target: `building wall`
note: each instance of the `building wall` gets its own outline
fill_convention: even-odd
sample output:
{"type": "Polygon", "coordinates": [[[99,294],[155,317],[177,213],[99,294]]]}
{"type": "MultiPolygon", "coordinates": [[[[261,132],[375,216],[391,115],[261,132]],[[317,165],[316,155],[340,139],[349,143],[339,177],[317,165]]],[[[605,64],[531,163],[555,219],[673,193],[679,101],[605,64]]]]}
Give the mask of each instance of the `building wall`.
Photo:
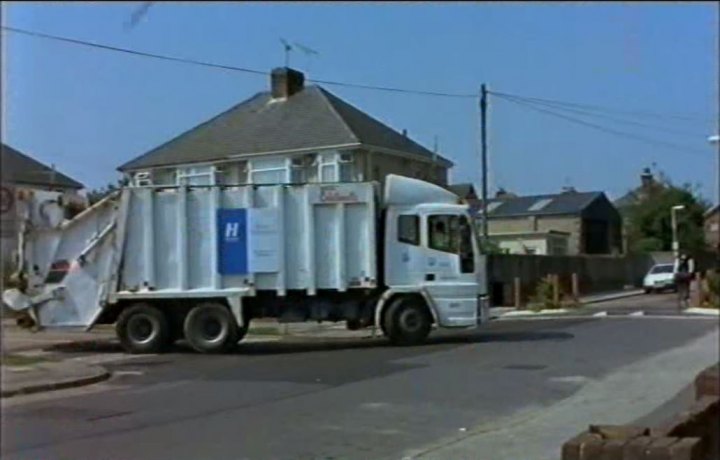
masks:
{"type": "Polygon", "coordinates": [[[542,232],[555,231],[569,233],[567,244],[567,255],[582,254],[582,230],[581,219],[576,216],[552,216],[544,217],[530,216],[528,217],[498,218],[491,218],[488,223],[488,231],[490,235],[495,233],[526,232],[542,232]]]}
{"type": "Polygon", "coordinates": [[[717,211],[708,216],[705,220],[704,226],[705,240],[707,244],[710,248],[716,248],[718,244],[718,226],[720,223],[720,215],[717,211]]]}
{"type": "Polygon", "coordinates": [[[498,239],[493,238],[500,248],[510,254],[525,254],[548,255],[548,243],[546,238],[538,237],[534,238],[510,237],[502,237],[498,239]],[[532,252],[528,252],[529,249],[532,252]]]}
{"type": "Polygon", "coordinates": [[[438,164],[433,164],[426,161],[419,161],[383,153],[362,151],[360,163],[363,169],[363,174],[366,180],[377,180],[383,183],[385,177],[390,174],[395,174],[420,179],[440,185],[447,185],[448,181],[448,168],[438,164]]]}
{"type": "MultiPolygon", "coordinates": [[[[448,168],[438,164],[434,165],[428,162],[403,158],[396,155],[374,152],[371,155],[368,151],[359,150],[355,151],[342,151],[343,154],[353,154],[352,172],[350,176],[352,181],[361,181],[378,180],[382,183],[388,174],[396,174],[416,178],[446,186],[448,177],[448,168]]],[[[249,182],[248,170],[248,162],[254,162],[252,158],[246,160],[231,162],[225,161],[221,162],[198,164],[193,166],[199,167],[214,165],[222,170],[222,174],[216,176],[216,182],[222,184],[241,184],[249,182]]],[[[149,171],[154,185],[167,185],[172,186],[177,184],[177,171],[186,168],[185,164],[174,167],[157,168],[149,171]]],[[[308,164],[304,169],[305,182],[313,183],[321,181],[318,165],[308,164]]],[[[256,157],[256,160],[270,160],[274,159],[283,160],[303,157],[303,155],[284,154],[286,155],[271,155],[256,157]]],[[[332,151],[321,151],[317,155],[333,155],[340,152],[332,151]]]]}

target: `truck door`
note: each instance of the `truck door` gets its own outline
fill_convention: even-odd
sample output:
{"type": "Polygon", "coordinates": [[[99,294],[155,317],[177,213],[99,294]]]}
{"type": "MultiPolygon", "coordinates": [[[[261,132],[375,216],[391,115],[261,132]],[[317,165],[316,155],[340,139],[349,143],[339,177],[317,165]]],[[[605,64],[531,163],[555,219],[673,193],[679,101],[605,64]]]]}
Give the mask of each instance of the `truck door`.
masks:
{"type": "Polygon", "coordinates": [[[478,321],[479,272],[481,272],[480,259],[475,256],[477,252],[473,229],[467,216],[463,214],[429,213],[423,216],[423,243],[425,256],[422,262],[423,279],[422,285],[434,301],[440,326],[449,327],[474,326],[478,321]]]}

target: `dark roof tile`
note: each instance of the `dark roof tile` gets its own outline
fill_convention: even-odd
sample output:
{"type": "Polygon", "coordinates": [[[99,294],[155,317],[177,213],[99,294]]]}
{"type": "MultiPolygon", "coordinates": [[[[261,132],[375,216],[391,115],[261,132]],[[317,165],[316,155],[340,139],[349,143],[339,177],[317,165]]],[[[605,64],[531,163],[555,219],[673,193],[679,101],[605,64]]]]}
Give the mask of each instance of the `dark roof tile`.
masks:
{"type": "MultiPolygon", "coordinates": [[[[141,168],[219,160],[236,156],[360,144],[395,150],[425,157],[433,157],[432,152],[318,86],[309,86],[285,100],[273,100],[270,92],[262,92],[148,152],[120,166],[121,171],[141,168]]],[[[439,159],[450,162],[438,155],[439,159]]]]}
{"type": "Polygon", "coordinates": [[[590,205],[594,200],[603,195],[603,192],[564,192],[566,193],[527,196],[489,199],[488,214],[490,218],[496,218],[520,216],[545,215],[578,214],[590,205]],[[544,206],[538,206],[544,202],[544,206]]]}
{"type": "Polygon", "coordinates": [[[11,147],[3,143],[2,146],[2,182],[25,184],[43,186],[55,186],[65,188],[82,189],[84,185],[67,176],[57,171],[54,171],[49,167],[11,147]]]}

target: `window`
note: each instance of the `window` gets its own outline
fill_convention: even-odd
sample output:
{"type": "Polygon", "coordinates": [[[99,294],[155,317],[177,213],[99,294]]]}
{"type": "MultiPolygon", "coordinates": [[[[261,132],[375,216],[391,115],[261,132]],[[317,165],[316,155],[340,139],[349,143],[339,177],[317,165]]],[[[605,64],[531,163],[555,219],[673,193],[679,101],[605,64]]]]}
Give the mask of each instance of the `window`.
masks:
{"type": "Polygon", "coordinates": [[[342,182],[350,182],[354,180],[353,173],[354,173],[353,162],[353,158],[352,154],[338,154],[337,158],[339,170],[339,180],[342,182]]]}
{"type": "Polygon", "coordinates": [[[183,185],[197,186],[208,185],[215,185],[215,173],[214,166],[199,166],[195,167],[178,168],[177,172],[177,185],[183,185]]]}
{"type": "Polygon", "coordinates": [[[674,265],[672,264],[665,264],[661,265],[657,265],[652,268],[650,272],[652,274],[664,274],[673,273],[674,269],[674,265]]]}
{"type": "Polygon", "coordinates": [[[498,201],[496,202],[490,202],[487,207],[487,212],[490,213],[492,212],[500,206],[504,202],[498,201]]]}
{"type": "Polygon", "coordinates": [[[134,185],[138,187],[149,186],[153,185],[151,176],[149,172],[145,171],[143,172],[139,172],[134,175],[134,185]]]}
{"type": "Polygon", "coordinates": [[[288,183],[288,166],[286,158],[267,158],[265,159],[254,159],[249,162],[249,182],[255,184],[267,184],[288,183]]]}
{"type": "Polygon", "coordinates": [[[428,219],[429,248],[436,250],[455,254],[460,257],[460,267],[462,273],[470,273],[474,272],[474,254],[472,242],[473,236],[472,231],[472,227],[466,216],[450,215],[432,215],[428,219]]]}
{"type": "Polygon", "coordinates": [[[473,232],[473,228],[470,223],[470,222],[466,216],[460,216],[460,245],[459,252],[461,269],[461,273],[473,273],[475,268],[474,260],[473,239],[474,235],[473,232]]]}
{"type": "Polygon", "coordinates": [[[326,152],[318,155],[316,163],[318,167],[318,182],[350,182],[354,180],[354,159],[352,154],[348,153],[342,153],[326,152]]]}
{"type": "Polygon", "coordinates": [[[420,241],[419,228],[419,217],[416,215],[400,215],[398,218],[398,239],[400,242],[414,245],[419,245],[420,241]]]}
{"type": "Polygon", "coordinates": [[[541,199],[537,201],[527,209],[530,211],[538,211],[542,209],[548,205],[554,199],[550,198],[544,198],[546,199],[541,199]]]}
{"type": "Polygon", "coordinates": [[[290,159],[289,158],[290,166],[290,183],[303,183],[307,182],[306,165],[306,161],[304,157],[295,157],[290,159]]]}
{"type": "Polygon", "coordinates": [[[458,249],[457,235],[458,217],[454,215],[435,215],[429,217],[428,221],[429,247],[436,250],[446,252],[457,253],[458,249]]]}

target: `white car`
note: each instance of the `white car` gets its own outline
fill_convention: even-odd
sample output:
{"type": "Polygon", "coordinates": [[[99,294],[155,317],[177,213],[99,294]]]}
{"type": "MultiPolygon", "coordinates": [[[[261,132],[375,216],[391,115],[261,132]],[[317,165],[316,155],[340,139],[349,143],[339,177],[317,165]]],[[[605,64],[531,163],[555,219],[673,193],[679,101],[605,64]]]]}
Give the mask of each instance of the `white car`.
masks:
{"type": "Polygon", "coordinates": [[[658,292],[667,289],[676,290],[674,267],[674,264],[670,263],[671,264],[658,264],[653,266],[646,275],[643,282],[643,286],[645,293],[658,292]]]}

